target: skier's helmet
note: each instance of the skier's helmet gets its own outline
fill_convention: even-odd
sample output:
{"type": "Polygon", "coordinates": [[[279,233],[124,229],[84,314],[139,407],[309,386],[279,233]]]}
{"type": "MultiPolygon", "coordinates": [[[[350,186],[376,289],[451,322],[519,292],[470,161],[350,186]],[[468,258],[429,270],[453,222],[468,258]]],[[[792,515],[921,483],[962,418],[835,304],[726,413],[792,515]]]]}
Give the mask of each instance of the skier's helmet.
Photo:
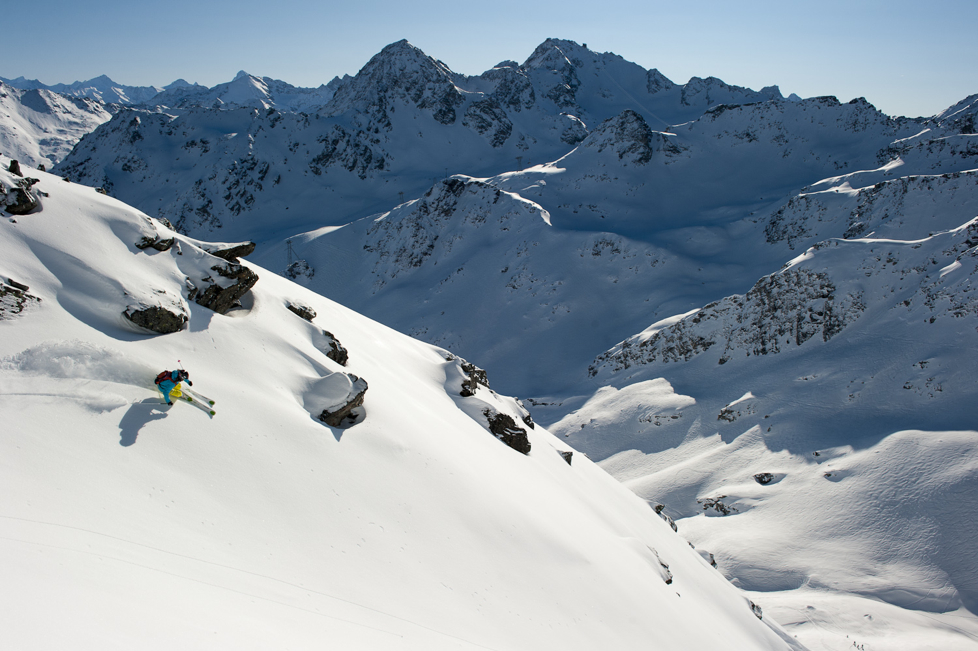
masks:
{"type": "Polygon", "coordinates": [[[182,369],[178,370],[178,377],[182,380],[188,380],[189,378],[189,373],[185,370],[182,369]]]}

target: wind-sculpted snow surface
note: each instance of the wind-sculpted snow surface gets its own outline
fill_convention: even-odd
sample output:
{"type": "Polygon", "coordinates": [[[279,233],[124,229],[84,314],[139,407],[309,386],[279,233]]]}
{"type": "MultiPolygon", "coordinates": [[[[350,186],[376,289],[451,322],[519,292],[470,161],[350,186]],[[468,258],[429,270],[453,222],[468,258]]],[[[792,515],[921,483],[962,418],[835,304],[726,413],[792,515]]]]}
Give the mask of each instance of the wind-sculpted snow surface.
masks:
{"type": "MultiPolygon", "coordinates": [[[[184,298],[186,271],[240,254],[250,245],[200,242],[174,232],[164,223],[84,186],[38,172],[44,211],[0,220],[0,276],[28,287],[41,303],[18,318],[0,320],[0,563],[4,644],[13,648],[78,648],[114,644],[143,649],[308,648],[324,644],[352,650],[485,648],[503,650],[641,648],[654,638],[657,648],[791,649],[800,647],[694,551],[642,500],[534,422],[523,404],[489,390],[486,372],[442,349],[410,339],[260,268],[262,278],[238,308],[222,315],[184,298]],[[139,288],[183,299],[189,318],[184,329],[160,337],[126,324],[120,314],[128,293],[139,288]],[[216,401],[213,419],[182,401],[166,408],[152,382],[160,369],[188,369],[195,387],[216,401]],[[342,366],[325,350],[339,340],[350,353],[342,366]]],[[[461,184],[477,203],[497,190],[461,184]]],[[[544,223],[539,210],[524,202],[520,216],[544,223]]],[[[440,203],[432,197],[429,217],[437,217],[440,203]]],[[[12,174],[0,170],[0,182],[10,184],[12,174]]]]}

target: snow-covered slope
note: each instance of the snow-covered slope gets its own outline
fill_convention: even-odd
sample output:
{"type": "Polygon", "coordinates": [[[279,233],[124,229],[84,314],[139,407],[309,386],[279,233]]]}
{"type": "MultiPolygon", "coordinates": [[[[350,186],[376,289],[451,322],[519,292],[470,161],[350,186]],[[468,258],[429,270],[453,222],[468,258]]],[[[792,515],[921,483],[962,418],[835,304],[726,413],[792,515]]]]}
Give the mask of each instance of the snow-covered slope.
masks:
{"type": "MultiPolygon", "coordinates": [[[[343,649],[534,649],[657,648],[787,649],[793,644],[642,501],[578,453],[565,461],[566,445],[527,420],[520,424],[532,448],[526,456],[493,437],[484,414],[526,415],[518,404],[489,390],[480,374],[445,351],[407,338],[251,264],[261,278],[237,309],[220,315],[188,299],[187,282],[226,262],[205,251],[224,249],[178,235],[157,221],[90,188],[39,172],[39,211],[0,221],[0,422],[0,467],[4,640],[14,648],[305,648],[324,644],[343,649]],[[216,398],[214,418],[182,401],[165,409],[151,383],[158,369],[189,368],[195,389],[216,398]],[[354,374],[370,384],[353,426],[329,427],[315,418],[354,374]],[[179,332],[160,336],[127,323],[121,313],[135,302],[186,311],[190,319],[179,332]],[[345,368],[325,354],[336,339],[350,352],[345,368]],[[311,323],[286,308],[291,302],[315,311],[311,323]]],[[[9,188],[18,180],[0,170],[0,183],[9,188]]]]}
{"type": "Polygon", "coordinates": [[[64,158],[81,138],[111,118],[111,114],[101,103],[91,100],[68,97],[45,90],[21,90],[0,82],[0,153],[31,167],[43,165],[49,168],[64,158]]]}

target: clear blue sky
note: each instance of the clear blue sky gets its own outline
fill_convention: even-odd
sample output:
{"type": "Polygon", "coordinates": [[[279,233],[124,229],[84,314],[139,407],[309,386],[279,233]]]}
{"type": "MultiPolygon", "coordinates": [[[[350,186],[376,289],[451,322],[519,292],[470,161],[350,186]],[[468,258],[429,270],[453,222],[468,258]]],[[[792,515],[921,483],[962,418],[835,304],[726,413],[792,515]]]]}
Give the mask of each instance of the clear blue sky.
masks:
{"type": "Polygon", "coordinates": [[[49,0],[43,3],[5,3],[0,76],[37,78],[48,84],[86,80],[104,73],[123,85],[165,85],[180,78],[210,86],[231,80],[239,69],[302,86],[317,86],[337,75],[353,74],[386,44],[405,38],[459,73],[478,74],[507,58],[523,62],[546,37],[571,39],[599,52],[610,51],[647,68],[656,68],[678,84],[694,76],[717,76],[728,83],[755,88],[777,84],[785,94],[834,95],[844,102],[861,95],[890,115],[929,116],[978,91],[978,0],[797,0],[723,0],[677,1],[589,0],[541,1],[491,0],[479,3],[379,0],[176,0],[166,3],[125,0],[49,0]]]}

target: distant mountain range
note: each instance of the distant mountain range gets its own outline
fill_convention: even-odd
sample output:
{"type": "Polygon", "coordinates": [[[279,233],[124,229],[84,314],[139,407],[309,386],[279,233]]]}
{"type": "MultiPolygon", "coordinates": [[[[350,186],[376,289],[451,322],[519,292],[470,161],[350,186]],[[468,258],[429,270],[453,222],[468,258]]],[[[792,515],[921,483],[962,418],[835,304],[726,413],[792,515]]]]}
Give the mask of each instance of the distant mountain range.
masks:
{"type": "Polygon", "coordinates": [[[332,95],[332,90],[340,79],[314,89],[295,87],[284,82],[265,77],[256,77],[241,70],[232,81],[209,88],[180,79],[164,87],[144,86],[128,86],[116,83],[105,75],[86,81],[63,84],[46,85],[36,80],[30,80],[20,77],[13,79],[0,78],[1,82],[11,87],[23,90],[45,90],[70,97],[91,99],[108,105],[177,108],[197,107],[222,108],[256,107],[298,111],[314,109],[326,103],[332,95]]]}

